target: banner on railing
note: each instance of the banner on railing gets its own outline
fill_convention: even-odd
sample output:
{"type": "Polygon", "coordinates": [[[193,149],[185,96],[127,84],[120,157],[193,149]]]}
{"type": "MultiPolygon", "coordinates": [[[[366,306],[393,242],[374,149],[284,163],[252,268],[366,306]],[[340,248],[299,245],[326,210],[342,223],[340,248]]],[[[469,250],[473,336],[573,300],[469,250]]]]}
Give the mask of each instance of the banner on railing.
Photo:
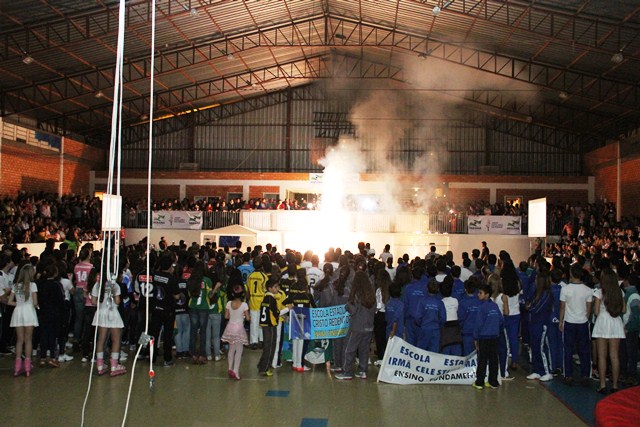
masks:
{"type": "Polygon", "coordinates": [[[293,307],[290,312],[290,335],[292,339],[331,339],[345,337],[349,328],[349,316],[345,305],[334,306],[321,308],[293,307]]]}
{"type": "Polygon", "coordinates": [[[502,234],[517,235],[521,234],[521,223],[522,221],[520,216],[468,216],[468,234],[502,234]]]}
{"type": "Polygon", "coordinates": [[[203,221],[203,212],[197,211],[153,211],[152,220],[152,228],[157,229],[190,229],[195,230],[202,229],[203,221]]]}
{"type": "Polygon", "coordinates": [[[477,355],[476,351],[466,357],[453,356],[430,352],[411,345],[395,335],[388,341],[382,365],[378,375],[378,381],[395,384],[443,384],[470,385],[476,380],[477,355]]]}

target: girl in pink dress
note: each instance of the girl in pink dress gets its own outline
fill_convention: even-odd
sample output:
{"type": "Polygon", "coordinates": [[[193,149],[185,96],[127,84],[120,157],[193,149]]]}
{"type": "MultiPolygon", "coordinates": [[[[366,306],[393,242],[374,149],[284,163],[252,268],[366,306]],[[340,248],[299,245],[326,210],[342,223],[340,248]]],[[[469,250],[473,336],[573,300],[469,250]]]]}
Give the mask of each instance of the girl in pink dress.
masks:
{"type": "Polygon", "coordinates": [[[238,284],[233,287],[231,295],[232,300],[227,303],[225,313],[225,318],[229,320],[222,336],[221,341],[229,343],[228,366],[228,372],[229,378],[240,380],[239,371],[243,350],[243,346],[248,344],[248,340],[246,332],[244,328],[244,321],[250,321],[249,306],[244,302],[245,296],[244,287],[238,284]]]}

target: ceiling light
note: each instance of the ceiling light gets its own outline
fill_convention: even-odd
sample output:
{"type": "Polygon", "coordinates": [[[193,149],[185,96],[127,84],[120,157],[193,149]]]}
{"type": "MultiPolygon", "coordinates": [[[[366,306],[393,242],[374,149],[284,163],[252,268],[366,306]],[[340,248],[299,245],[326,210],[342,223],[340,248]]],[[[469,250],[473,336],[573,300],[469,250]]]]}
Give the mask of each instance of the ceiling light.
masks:
{"type": "Polygon", "coordinates": [[[146,114],[142,114],[140,117],[141,120],[144,121],[148,120],[149,116],[146,114]]]}
{"type": "Polygon", "coordinates": [[[434,16],[438,16],[440,14],[441,10],[442,9],[438,6],[435,6],[432,11],[432,12],[434,16]]]}
{"type": "Polygon", "coordinates": [[[231,53],[230,53],[227,55],[227,59],[230,61],[234,59],[234,55],[231,53]]]}
{"type": "Polygon", "coordinates": [[[569,96],[568,95],[565,91],[561,91],[558,95],[561,100],[567,100],[569,96]]]}
{"type": "Polygon", "coordinates": [[[198,16],[198,10],[195,8],[191,8],[190,13],[191,16],[194,17],[198,16]]]}
{"type": "Polygon", "coordinates": [[[104,93],[100,90],[96,92],[94,96],[99,99],[104,97],[104,93]]]}
{"type": "Polygon", "coordinates": [[[34,62],[34,58],[27,54],[24,56],[23,57],[22,62],[27,65],[29,65],[34,62]]]}
{"type": "Polygon", "coordinates": [[[613,55],[611,58],[611,62],[615,63],[616,64],[620,64],[624,59],[624,57],[621,50],[613,55]]]}

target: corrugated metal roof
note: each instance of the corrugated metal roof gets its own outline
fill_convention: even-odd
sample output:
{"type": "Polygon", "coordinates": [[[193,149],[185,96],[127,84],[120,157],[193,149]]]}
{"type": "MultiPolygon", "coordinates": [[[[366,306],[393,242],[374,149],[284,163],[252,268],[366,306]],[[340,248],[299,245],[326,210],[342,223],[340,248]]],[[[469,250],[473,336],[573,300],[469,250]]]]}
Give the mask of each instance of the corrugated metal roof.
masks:
{"type": "MultiPolygon", "coordinates": [[[[407,70],[416,59],[446,62],[452,80],[473,70],[488,81],[498,75],[541,92],[530,99],[528,108],[514,107],[495,98],[457,94],[475,109],[499,110],[508,116],[515,111],[530,110],[532,121],[603,139],[640,125],[640,4],[633,0],[453,0],[319,0],[225,1],[159,0],[156,12],[156,89],[160,94],[159,112],[176,114],[216,103],[230,103],[337,75],[350,79],[379,79],[401,81],[411,75],[407,70]],[[574,109],[580,118],[573,122],[558,119],[560,109],[566,117],[574,109]],[[583,120],[593,114],[598,120],[583,120]]],[[[68,129],[104,139],[109,123],[117,31],[118,1],[59,0],[55,2],[25,0],[18,2],[2,1],[0,20],[0,103],[4,108],[3,115],[26,114],[46,123],[67,123],[68,129]],[[100,90],[106,97],[95,98],[100,90]]],[[[148,106],[150,30],[150,0],[130,0],[126,6],[127,31],[125,39],[125,123],[137,123],[148,106]]],[[[512,96],[516,105],[519,96],[503,92],[500,97],[512,96]]]]}

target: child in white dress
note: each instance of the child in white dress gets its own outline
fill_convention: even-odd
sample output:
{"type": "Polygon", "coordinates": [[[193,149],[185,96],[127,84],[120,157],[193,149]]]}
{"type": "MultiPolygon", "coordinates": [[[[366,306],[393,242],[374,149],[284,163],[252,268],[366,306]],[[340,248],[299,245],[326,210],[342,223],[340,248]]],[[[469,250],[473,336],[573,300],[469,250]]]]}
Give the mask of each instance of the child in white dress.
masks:
{"type": "Polygon", "coordinates": [[[16,306],[11,319],[10,326],[16,328],[16,332],[17,338],[15,352],[16,356],[14,372],[14,376],[19,376],[24,372],[27,377],[30,376],[32,366],[31,361],[33,328],[39,326],[36,310],[38,306],[37,293],[37,287],[34,282],[35,278],[35,268],[30,264],[25,264],[19,271],[12,287],[8,305],[16,306]],[[22,358],[24,348],[24,364],[22,358]]]}
{"type": "Polygon", "coordinates": [[[91,289],[91,295],[92,303],[96,305],[99,300],[100,305],[93,319],[92,325],[98,327],[98,340],[96,346],[97,370],[99,375],[105,375],[109,370],[104,363],[104,345],[107,337],[107,333],[110,333],[111,340],[110,375],[112,377],[125,374],[127,369],[119,363],[121,338],[122,329],[124,328],[123,322],[118,310],[120,299],[121,290],[119,285],[114,281],[106,281],[102,286],[102,292],[100,295],[99,274],[98,279],[91,289]]]}

